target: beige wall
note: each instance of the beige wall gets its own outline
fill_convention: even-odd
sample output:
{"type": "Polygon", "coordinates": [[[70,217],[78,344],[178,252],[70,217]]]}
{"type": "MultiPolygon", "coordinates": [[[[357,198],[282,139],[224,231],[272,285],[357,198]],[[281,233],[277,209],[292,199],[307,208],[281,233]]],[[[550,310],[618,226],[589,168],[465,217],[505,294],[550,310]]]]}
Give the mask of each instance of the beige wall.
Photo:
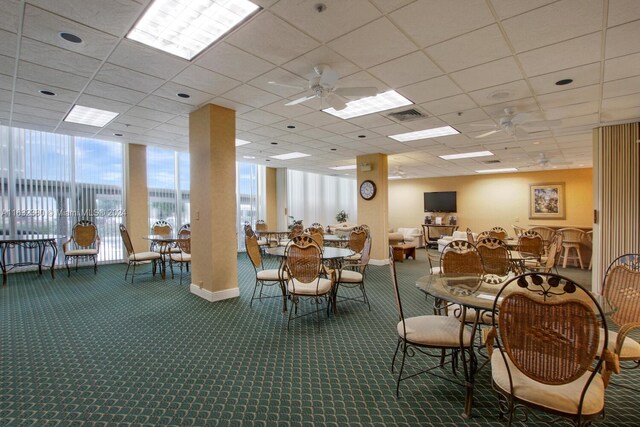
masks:
{"type": "Polygon", "coordinates": [[[591,227],[593,219],[592,186],[592,169],[553,170],[521,173],[465,176],[440,178],[413,179],[389,181],[389,227],[417,227],[424,222],[423,193],[435,191],[457,191],[458,223],[461,229],[470,228],[474,231],[483,231],[495,226],[500,226],[512,233],[512,224],[526,227],[530,224],[591,227]],[[566,220],[539,220],[529,219],[529,185],[540,183],[565,182],[566,220]]]}
{"type": "Polygon", "coordinates": [[[275,230],[277,227],[277,196],[276,173],[277,169],[268,167],[266,169],[266,216],[264,219],[269,229],[275,230]]]}
{"type": "Polygon", "coordinates": [[[358,165],[368,162],[371,166],[371,171],[363,171],[358,166],[357,176],[357,180],[358,190],[363,181],[367,180],[371,180],[375,183],[377,190],[375,197],[367,201],[358,195],[357,210],[358,224],[368,224],[372,236],[371,259],[374,262],[386,262],[389,256],[388,241],[388,214],[389,210],[388,197],[388,160],[386,154],[372,154],[359,156],[356,159],[358,165]]]}

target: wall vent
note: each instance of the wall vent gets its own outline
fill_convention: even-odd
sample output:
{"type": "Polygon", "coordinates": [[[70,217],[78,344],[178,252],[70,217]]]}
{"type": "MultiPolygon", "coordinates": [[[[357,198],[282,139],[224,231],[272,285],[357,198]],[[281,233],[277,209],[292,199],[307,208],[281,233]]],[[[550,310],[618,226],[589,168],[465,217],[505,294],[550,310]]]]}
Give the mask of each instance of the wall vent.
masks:
{"type": "Polygon", "coordinates": [[[499,160],[485,160],[487,161],[483,161],[483,163],[488,164],[494,164],[501,163],[501,161],[499,160]]]}
{"type": "Polygon", "coordinates": [[[421,112],[415,108],[389,113],[387,116],[397,122],[405,122],[422,119],[427,117],[427,115],[421,112]]]}

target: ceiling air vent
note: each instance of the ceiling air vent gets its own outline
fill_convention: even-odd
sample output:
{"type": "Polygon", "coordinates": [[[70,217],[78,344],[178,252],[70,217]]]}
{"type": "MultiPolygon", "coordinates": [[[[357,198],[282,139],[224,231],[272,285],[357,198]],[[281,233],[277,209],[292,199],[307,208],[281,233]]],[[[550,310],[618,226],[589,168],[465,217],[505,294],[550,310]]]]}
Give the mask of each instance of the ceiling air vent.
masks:
{"type": "Polygon", "coordinates": [[[406,122],[426,118],[427,116],[415,108],[411,108],[406,110],[389,113],[388,117],[398,122],[406,122]]]}
{"type": "Polygon", "coordinates": [[[501,163],[501,161],[499,160],[485,160],[487,161],[483,161],[483,163],[488,164],[494,164],[501,163]]]}

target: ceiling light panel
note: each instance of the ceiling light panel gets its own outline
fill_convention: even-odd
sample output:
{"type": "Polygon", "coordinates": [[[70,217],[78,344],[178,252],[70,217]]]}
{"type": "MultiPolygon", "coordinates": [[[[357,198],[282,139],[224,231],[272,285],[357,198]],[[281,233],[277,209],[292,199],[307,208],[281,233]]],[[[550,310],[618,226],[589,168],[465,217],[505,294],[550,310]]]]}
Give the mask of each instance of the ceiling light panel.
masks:
{"type": "Polygon", "coordinates": [[[472,152],[453,154],[448,155],[444,155],[438,156],[441,158],[445,160],[452,160],[470,158],[490,156],[494,155],[493,154],[493,153],[489,151],[480,151],[478,152],[472,152]]]}
{"type": "Polygon", "coordinates": [[[257,11],[260,7],[247,0],[155,0],[131,31],[127,34],[127,38],[131,39],[180,57],[190,60],[249,16],[257,11]]]}
{"type": "Polygon", "coordinates": [[[391,90],[374,96],[363,98],[348,102],[346,108],[338,111],[333,108],[324,109],[323,111],[343,119],[348,119],[400,107],[413,104],[412,102],[395,91],[391,90]]]}
{"type": "Polygon", "coordinates": [[[63,121],[98,127],[103,127],[117,116],[119,115],[119,113],[87,107],[79,105],[75,105],[63,121]]]}
{"type": "Polygon", "coordinates": [[[251,143],[252,142],[240,139],[236,139],[235,141],[235,145],[236,147],[246,145],[251,143]]]}
{"type": "Polygon", "coordinates": [[[440,127],[411,132],[401,134],[391,135],[388,137],[400,142],[404,142],[423,139],[446,136],[449,135],[459,134],[460,132],[453,128],[449,126],[440,127]]]}
{"type": "Polygon", "coordinates": [[[519,170],[516,168],[501,168],[499,169],[493,169],[481,170],[477,170],[474,172],[481,173],[497,173],[512,172],[516,172],[519,170]]]}
{"type": "Polygon", "coordinates": [[[347,166],[342,166],[330,167],[330,169],[337,170],[353,170],[357,168],[357,165],[345,165],[347,166]]]}
{"type": "Polygon", "coordinates": [[[305,154],[300,152],[290,152],[292,153],[288,153],[279,155],[269,156],[272,158],[280,160],[287,160],[305,157],[311,156],[309,154],[305,154]]]}

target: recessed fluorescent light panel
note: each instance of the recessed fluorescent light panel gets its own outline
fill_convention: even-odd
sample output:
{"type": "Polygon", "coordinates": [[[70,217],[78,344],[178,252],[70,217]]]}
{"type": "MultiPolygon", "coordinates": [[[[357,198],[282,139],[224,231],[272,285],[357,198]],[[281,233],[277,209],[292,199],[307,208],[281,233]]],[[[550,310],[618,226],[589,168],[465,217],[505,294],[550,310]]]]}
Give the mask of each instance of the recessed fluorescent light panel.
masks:
{"type": "Polygon", "coordinates": [[[353,170],[357,168],[357,165],[345,165],[347,166],[342,166],[330,167],[330,169],[337,170],[353,170]]]}
{"type": "Polygon", "coordinates": [[[186,59],[190,60],[249,16],[257,11],[260,7],[247,0],[155,0],[126,37],[152,47],[186,59]]]}
{"type": "Polygon", "coordinates": [[[298,152],[290,152],[292,153],[288,153],[279,155],[269,156],[272,158],[280,160],[288,160],[298,158],[306,157],[310,156],[310,155],[298,152]]]}
{"type": "Polygon", "coordinates": [[[75,105],[63,121],[98,127],[103,127],[117,116],[119,113],[103,110],[77,105],[75,105]]]}
{"type": "Polygon", "coordinates": [[[397,175],[393,176],[389,176],[388,179],[389,180],[403,179],[402,178],[404,177],[397,175]]]}
{"type": "Polygon", "coordinates": [[[323,111],[343,119],[348,119],[374,113],[412,104],[412,102],[395,91],[391,90],[374,96],[368,97],[348,102],[346,108],[338,111],[333,108],[324,109],[323,111]]]}
{"type": "Polygon", "coordinates": [[[490,156],[494,155],[493,154],[493,153],[489,151],[480,151],[478,152],[471,152],[455,154],[438,156],[441,158],[445,160],[452,160],[470,158],[490,156]]]}
{"type": "Polygon", "coordinates": [[[477,170],[474,172],[481,173],[493,173],[512,172],[516,172],[519,170],[515,168],[501,168],[499,169],[493,169],[481,170],[477,170]]]}
{"type": "Polygon", "coordinates": [[[235,145],[236,147],[249,144],[252,143],[249,141],[238,139],[235,140],[235,145]]]}
{"type": "Polygon", "coordinates": [[[459,134],[459,131],[449,126],[441,127],[399,134],[388,136],[391,138],[400,142],[404,142],[423,139],[438,137],[456,134],[459,134]]]}

